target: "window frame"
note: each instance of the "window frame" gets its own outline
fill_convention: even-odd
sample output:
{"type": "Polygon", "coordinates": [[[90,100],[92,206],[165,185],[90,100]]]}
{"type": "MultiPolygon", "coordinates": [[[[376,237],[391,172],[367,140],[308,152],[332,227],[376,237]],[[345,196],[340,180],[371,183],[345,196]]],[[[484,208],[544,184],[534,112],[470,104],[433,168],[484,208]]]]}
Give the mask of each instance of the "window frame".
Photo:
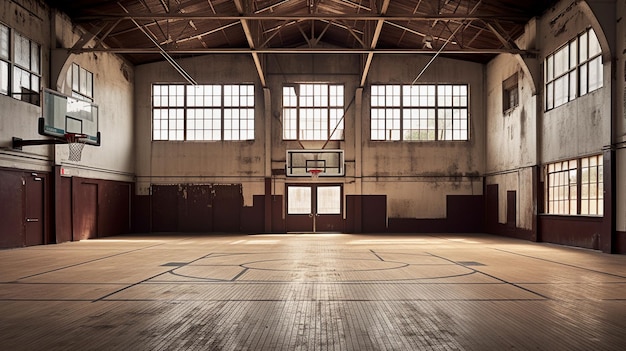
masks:
{"type": "Polygon", "coordinates": [[[42,53],[40,44],[3,23],[0,23],[0,44],[5,43],[0,48],[0,94],[13,97],[18,100],[30,103],[36,105],[40,105],[40,97],[42,74],[42,53]]]}
{"type": "Polygon", "coordinates": [[[72,91],[72,96],[78,98],[85,100],[94,101],[94,84],[93,73],[76,63],[72,63],[72,66],[70,70],[71,78],[70,82],[72,91]]]}
{"type": "Polygon", "coordinates": [[[518,74],[516,73],[503,81],[502,86],[502,109],[504,114],[510,113],[513,110],[519,105],[519,85],[518,74]]]}
{"type": "Polygon", "coordinates": [[[588,28],[545,57],[544,62],[544,111],[549,111],[601,88],[604,86],[602,51],[597,36],[592,28],[588,28]],[[595,85],[590,86],[590,72],[595,72],[595,85]],[[565,69],[556,70],[559,65],[565,65],[565,69]],[[591,53],[590,48],[597,48],[591,53]],[[566,94],[556,96],[562,92],[566,94]],[[591,66],[596,70],[590,70],[591,66]]]}
{"type": "Polygon", "coordinates": [[[239,83],[207,84],[193,85],[181,83],[153,83],[151,88],[152,108],[152,141],[177,141],[210,142],[228,141],[237,142],[255,140],[255,87],[253,83],[239,83]]]}
{"type": "Polygon", "coordinates": [[[282,139],[286,141],[345,141],[345,125],[344,116],[346,112],[345,96],[345,84],[341,83],[317,82],[307,82],[305,83],[295,83],[283,84],[282,89],[282,139]],[[325,96],[315,93],[324,88],[326,92],[325,96]],[[293,94],[288,94],[289,89],[293,89],[293,94]],[[310,94],[312,89],[314,94],[310,94]]]}
{"type": "Polygon", "coordinates": [[[578,216],[599,217],[604,216],[603,175],[603,156],[599,154],[585,157],[555,162],[544,165],[544,172],[545,182],[544,186],[545,204],[544,213],[550,215],[578,216]]]}
{"type": "Polygon", "coordinates": [[[470,119],[470,86],[466,83],[431,83],[429,84],[372,84],[370,88],[370,140],[377,142],[391,142],[395,141],[410,142],[465,142],[471,140],[470,119]],[[427,115],[423,119],[422,111],[427,115]]]}

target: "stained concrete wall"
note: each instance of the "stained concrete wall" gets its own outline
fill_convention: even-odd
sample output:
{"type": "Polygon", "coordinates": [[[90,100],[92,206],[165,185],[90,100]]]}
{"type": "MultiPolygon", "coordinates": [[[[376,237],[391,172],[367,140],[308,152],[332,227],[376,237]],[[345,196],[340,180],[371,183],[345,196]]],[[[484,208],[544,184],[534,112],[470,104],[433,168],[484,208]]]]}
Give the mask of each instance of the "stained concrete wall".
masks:
{"type": "MultiPolygon", "coordinates": [[[[542,145],[540,159],[542,163],[547,163],[601,152],[602,148],[611,144],[611,83],[612,79],[611,70],[611,52],[606,44],[602,46],[603,56],[603,87],[544,113],[540,127],[542,145]]],[[[595,23],[582,8],[574,2],[563,1],[542,16],[538,24],[540,51],[540,56],[542,60],[590,26],[595,23]]],[[[596,27],[596,34],[601,38],[602,32],[596,27]]],[[[604,42],[600,38],[601,46],[604,42]]]]}
{"type": "Polygon", "coordinates": [[[102,143],[101,147],[85,146],[80,162],[68,162],[68,145],[25,146],[21,151],[11,150],[11,137],[39,140],[47,138],[38,134],[38,118],[42,116],[41,107],[23,102],[0,94],[1,113],[0,124],[0,166],[37,170],[51,170],[51,165],[62,165],[66,170],[66,174],[84,177],[131,181],[134,175],[133,130],[132,110],[133,102],[133,68],[114,54],[96,53],[68,56],[63,53],[63,65],[50,64],[56,52],[67,52],[56,47],[71,48],[83,32],[71,23],[68,17],[44,5],[42,1],[23,1],[2,3],[1,19],[3,23],[41,45],[41,78],[42,88],[50,88],[69,95],[71,91],[70,83],[67,79],[67,71],[73,61],[93,73],[94,91],[94,101],[99,107],[99,128],[102,134],[102,143]]]}
{"type": "MultiPolygon", "coordinates": [[[[542,103],[536,92],[535,81],[529,73],[534,67],[530,67],[518,57],[508,54],[502,54],[490,61],[486,68],[487,115],[486,128],[487,141],[486,154],[486,184],[498,184],[498,222],[502,224],[507,223],[507,192],[516,191],[516,227],[528,230],[533,229],[533,216],[535,209],[532,178],[533,172],[531,167],[537,164],[538,141],[537,134],[537,105],[542,103]],[[503,82],[516,74],[518,79],[519,106],[505,111],[503,107],[503,82]]],[[[532,40],[528,40],[524,45],[531,45],[532,40]]],[[[532,36],[533,32],[528,32],[526,36],[532,36]]],[[[531,26],[527,30],[535,27],[531,26]]]]}
{"type": "MultiPolygon", "coordinates": [[[[364,89],[363,107],[361,116],[363,144],[362,175],[363,193],[372,194],[390,194],[388,198],[388,214],[390,218],[445,218],[446,195],[482,195],[482,175],[484,171],[485,123],[484,90],[484,65],[441,57],[437,57],[416,83],[469,84],[469,103],[470,136],[469,141],[383,142],[370,140],[370,89],[364,89]]],[[[370,84],[411,84],[433,56],[427,55],[379,55],[374,58],[368,78],[370,84]]]]}
{"type": "MultiPolygon", "coordinates": [[[[18,137],[24,139],[39,139],[38,130],[38,118],[41,114],[41,107],[0,94],[0,144],[0,167],[17,168],[41,171],[49,170],[49,161],[52,156],[52,148],[47,146],[36,146],[26,147],[21,151],[12,150],[12,137],[18,137]]],[[[9,1],[0,1],[0,22],[41,45],[41,71],[42,77],[41,82],[43,87],[47,87],[49,74],[50,48],[50,23],[49,8],[35,0],[17,2],[9,1]]]]}
{"type": "Polygon", "coordinates": [[[265,152],[263,91],[260,87],[259,79],[251,55],[211,55],[194,58],[177,60],[184,70],[200,84],[254,83],[255,87],[255,141],[152,141],[152,104],[151,91],[153,83],[187,84],[183,77],[167,62],[160,62],[136,67],[135,106],[137,173],[137,193],[141,195],[150,194],[150,184],[215,183],[229,184],[234,183],[243,184],[245,205],[252,204],[252,194],[263,194],[266,156],[265,152]]]}
{"type": "MultiPolygon", "coordinates": [[[[261,90],[256,70],[250,55],[211,55],[197,58],[178,60],[179,64],[200,84],[254,82],[256,87],[255,140],[248,142],[217,141],[213,142],[151,141],[151,84],[156,83],[184,83],[182,77],[166,63],[156,63],[139,66],[136,71],[137,190],[139,195],[150,194],[150,184],[210,183],[243,183],[245,204],[250,204],[254,195],[264,194],[264,177],[272,177],[272,194],[284,196],[285,184],[311,181],[270,174],[273,170],[278,173],[285,168],[286,150],[306,148],[311,149],[321,148],[325,142],[287,141],[282,140],[282,86],[286,83],[319,82],[345,84],[345,140],[328,142],[326,148],[344,149],[346,162],[346,176],[324,180],[346,184],[344,194],[388,194],[389,216],[407,218],[444,218],[446,210],[446,195],[481,195],[484,142],[483,65],[438,57],[419,82],[438,83],[467,83],[470,87],[470,140],[449,142],[369,142],[369,87],[365,88],[362,100],[359,94],[361,58],[357,55],[278,55],[265,57],[266,91],[261,90]]],[[[374,83],[410,84],[431,57],[413,56],[377,55],[373,62],[368,79],[374,83]]]]}

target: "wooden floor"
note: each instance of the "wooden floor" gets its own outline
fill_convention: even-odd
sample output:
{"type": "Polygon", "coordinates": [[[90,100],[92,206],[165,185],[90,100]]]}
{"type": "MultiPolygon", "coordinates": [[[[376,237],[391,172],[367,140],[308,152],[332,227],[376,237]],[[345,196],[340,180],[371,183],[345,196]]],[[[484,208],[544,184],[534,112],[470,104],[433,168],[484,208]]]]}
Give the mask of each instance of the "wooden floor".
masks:
{"type": "Polygon", "coordinates": [[[626,350],[626,256],[482,235],[391,236],[332,234],[284,234],[280,235],[190,236],[128,236],[0,251],[0,350],[565,350],[626,350]]]}

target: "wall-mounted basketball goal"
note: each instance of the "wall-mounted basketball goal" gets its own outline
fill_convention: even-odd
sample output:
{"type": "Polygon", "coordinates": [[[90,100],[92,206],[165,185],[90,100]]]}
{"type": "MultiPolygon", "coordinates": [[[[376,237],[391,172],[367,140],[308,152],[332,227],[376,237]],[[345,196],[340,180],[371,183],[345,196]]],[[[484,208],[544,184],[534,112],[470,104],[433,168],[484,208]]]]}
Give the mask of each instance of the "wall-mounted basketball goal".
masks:
{"type": "Polygon", "coordinates": [[[68,161],[80,161],[84,145],[100,146],[100,135],[98,121],[98,106],[92,102],[74,97],[65,95],[45,88],[42,92],[42,116],[39,120],[38,127],[38,133],[43,136],[51,137],[50,139],[30,140],[24,140],[17,137],[13,137],[13,148],[21,150],[23,146],[27,146],[53,144],[68,144],[69,152],[68,161]]]}
{"type": "Polygon", "coordinates": [[[330,177],[345,176],[344,154],[343,150],[332,149],[310,150],[300,150],[287,150],[286,159],[286,176],[291,177],[330,177]]]}

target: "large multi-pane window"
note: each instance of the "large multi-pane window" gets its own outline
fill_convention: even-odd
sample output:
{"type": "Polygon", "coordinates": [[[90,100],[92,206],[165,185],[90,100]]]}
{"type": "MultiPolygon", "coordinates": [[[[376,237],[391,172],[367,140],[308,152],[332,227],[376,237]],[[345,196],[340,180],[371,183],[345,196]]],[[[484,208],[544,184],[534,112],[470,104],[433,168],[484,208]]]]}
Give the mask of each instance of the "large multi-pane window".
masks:
{"type": "Polygon", "coordinates": [[[93,73],[89,71],[75,63],[72,64],[71,75],[72,96],[86,100],[93,100],[93,73]]]}
{"type": "Polygon", "coordinates": [[[434,141],[469,140],[468,85],[438,84],[421,84],[419,85],[372,85],[371,90],[371,109],[370,113],[371,127],[371,140],[392,141],[396,140],[415,141],[434,141]]]}
{"type": "Polygon", "coordinates": [[[254,140],[254,85],[250,84],[232,85],[194,85],[172,84],[155,84],[152,91],[153,109],[153,140],[196,140],[200,141],[239,140],[254,140]]]}
{"type": "Polygon", "coordinates": [[[17,99],[37,104],[39,103],[39,95],[41,76],[41,70],[40,45],[34,42],[22,35],[12,30],[8,27],[0,24],[0,94],[9,95],[17,99]]]}
{"type": "Polygon", "coordinates": [[[603,178],[602,155],[594,156],[548,164],[545,169],[546,175],[546,213],[553,214],[576,215],[603,215],[603,178]]]}
{"type": "Polygon", "coordinates": [[[593,29],[588,29],[550,55],[545,59],[545,71],[546,111],[562,105],[576,98],[602,87],[603,83],[601,47],[593,29]]]}
{"type": "Polygon", "coordinates": [[[344,86],[320,83],[288,85],[283,87],[283,140],[342,140],[344,133],[344,86]]]}

